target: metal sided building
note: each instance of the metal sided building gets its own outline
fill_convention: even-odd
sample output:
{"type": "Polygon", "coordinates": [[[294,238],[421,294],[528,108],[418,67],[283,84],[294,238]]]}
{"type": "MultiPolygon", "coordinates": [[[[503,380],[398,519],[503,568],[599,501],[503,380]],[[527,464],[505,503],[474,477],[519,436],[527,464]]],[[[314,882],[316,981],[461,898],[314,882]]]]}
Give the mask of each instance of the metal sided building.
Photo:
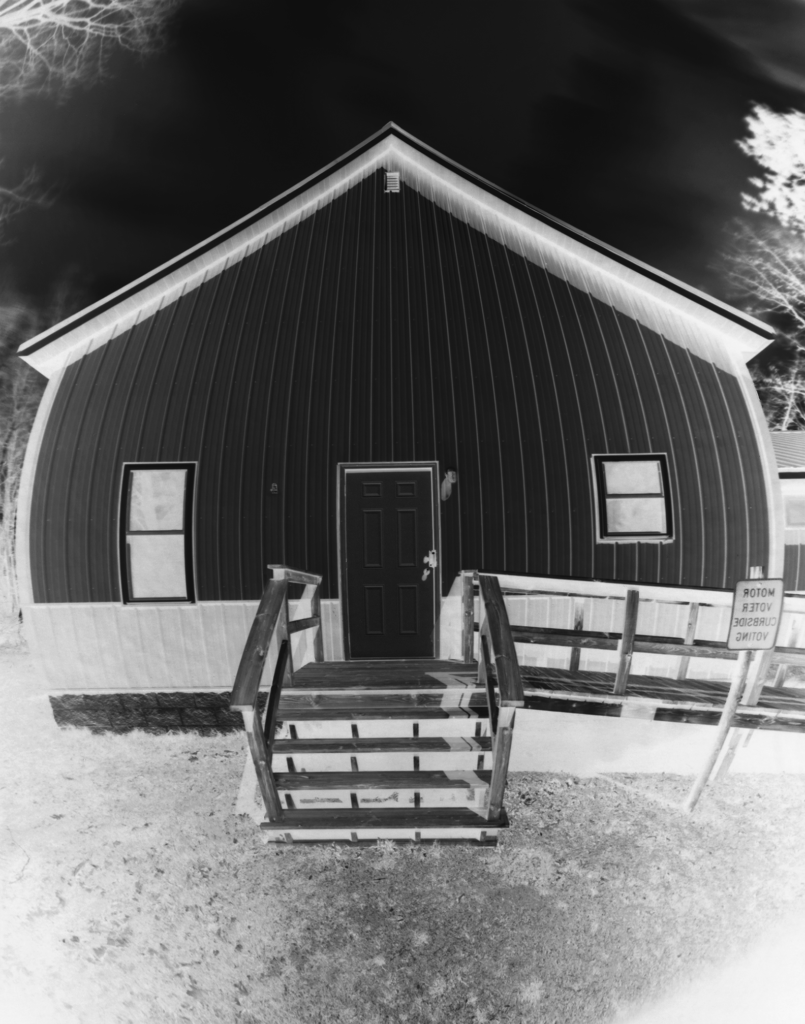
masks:
{"type": "Polygon", "coordinates": [[[757,565],[778,576],[783,566],[783,513],[773,448],[745,362],[771,340],[770,328],[515,199],[391,124],[322,171],[176,259],[26,343],[19,354],[50,379],[27,453],[20,505],[18,551],[27,635],[50,686],[59,690],[229,688],[272,563],[322,574],[323,643],[326,659],[444,657],[443,602],[461,569],[726,590],[757,565]]]}
{"type": "Polygon", "coordinates": [[[805,432],[800,430],[790,431],[772,431],[771,436],[779,473],[785,517],[785,554],[784,577],[786,592],[805,592],[805,432]]]}

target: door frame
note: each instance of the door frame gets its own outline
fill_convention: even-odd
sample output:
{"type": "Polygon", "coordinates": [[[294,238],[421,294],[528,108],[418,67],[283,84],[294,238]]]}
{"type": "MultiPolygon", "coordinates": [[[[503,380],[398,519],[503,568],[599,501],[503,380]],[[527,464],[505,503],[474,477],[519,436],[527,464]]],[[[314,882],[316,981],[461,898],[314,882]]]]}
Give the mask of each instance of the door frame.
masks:
{"type": "MultiPolygon", "coordinates": [[[[342,510],[345,506],[347,474],[355,472],[398,472],[402,470],[428,470],[430,474],[431,511],[434,546],[437,553],[437,566],[433,573],[434,602],[433,653],[426,659],[398,659],[393,657],[388,660],[425,660],[438,659],[440,651],[441,573],[441,531],[439,493],[439,461],[420,461],[382,462],[345,462],[337,464],[336,513],[339,603],[341,611],[344,657],[347,661],[352,660],[350,651],[348,611],[346,597],[346,568],[344,557],[346,549],[345,520],[342,510]]],[[[360,661],[373,659],[354,659],[360,661]]]]}

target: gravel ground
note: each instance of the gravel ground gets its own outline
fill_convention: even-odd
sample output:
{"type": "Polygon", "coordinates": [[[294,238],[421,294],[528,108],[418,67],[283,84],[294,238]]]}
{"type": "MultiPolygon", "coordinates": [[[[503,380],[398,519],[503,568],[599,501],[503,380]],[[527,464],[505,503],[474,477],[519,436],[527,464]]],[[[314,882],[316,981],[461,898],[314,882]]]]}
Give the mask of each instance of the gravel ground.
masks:
{"type": "Polygon", "coordinates": [[[624,1022],[664,995],[730,960],[762,934],[805,908],[805,779],[797,776],[732,776],[708,790],[692,818],[677,809],[692,780],[675,776],[574,777],[512,774],[506,802],[513,823],[496,852],[468,848],[276,849],[264,843],[251,821],[232,814],[246,749],[243,736],[99,736],[56,727],[24,649],[0,652],[5,713],[0,728],[2,776],[2,1020],[8,1024],[138,1024],[144,1022],[215,1024],[426,1022],[624,1022]]]}

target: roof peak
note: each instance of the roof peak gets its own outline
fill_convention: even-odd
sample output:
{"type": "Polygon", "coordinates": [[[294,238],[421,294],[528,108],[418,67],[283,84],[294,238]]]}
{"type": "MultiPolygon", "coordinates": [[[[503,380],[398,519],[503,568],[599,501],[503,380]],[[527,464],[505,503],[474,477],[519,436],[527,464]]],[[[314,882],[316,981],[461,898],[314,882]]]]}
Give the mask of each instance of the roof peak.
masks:
{"type": "MultiPolygon", "coordinates": [[[[570,240],[611,260],[639,276],[671,291],[761,337],[766,345],[775,334],[767,325],[575,228],[501,188],[426,144],[394,122],[390,121],[335,160],[242,218],[131,283],[26,342],[18,350],[24,359],[62,338],[72,348],[89,331],[104,330],[125,304],[127,315],[138,301],[144,301],[155,289],[173,287],[212,252],[223,259],[227,252],[244,245],[267,223],[295,209],[294,216],[304,216],[319,203],[335,196],[340,188],[347,187],[352,177],[373,164],[372,151],[382,161],[385,151],[395,160],[416,169],[426,166],[456,194],[461,191],[474,194],[482,216],[540,223],[570,240]]],[[[50,356],[35,362],[52,364],[57,355],[55,351],[50,356]]]]}

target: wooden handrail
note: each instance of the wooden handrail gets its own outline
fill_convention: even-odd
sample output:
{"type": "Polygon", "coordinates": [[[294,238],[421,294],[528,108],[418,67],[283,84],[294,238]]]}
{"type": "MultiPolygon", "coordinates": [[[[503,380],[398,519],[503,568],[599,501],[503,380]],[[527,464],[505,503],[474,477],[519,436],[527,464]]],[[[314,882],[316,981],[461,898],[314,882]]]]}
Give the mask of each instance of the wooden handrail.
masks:
{"type": "MultiPolygon", "coordinates": [[[[589,649],[616,650],[622,635],[612,632],[578,631],[551,628],[515,625],[510,628],[515,642],[540,644],[554,646],[568,646],[589,649]]],[[[637,653],[650,653],[736,660],[739,653],[728,650],[724,642],[697,640],[687,645],[684,640],[670,637],[657,637],[637,634],[634,639],[633,651],[637,653]]]]}
{"type": "Polygon", "coordinates": [[[283,579],[295,583],[320,585],[322,580],[322,576],[298,570],[282,565],[270,565],[266,566],[272,571],[274,579],[283,579]]]}
{"type": "Polygon", "coordinates": [[[284,580],[272,579],[265,590],[250,630],[236,676],[229,706],[234,710],[243,711],[254,707],[261,682],[266,658],[279,616],[287,598],[288,583],[284,580]]]}
{"type": "Polygon", "coordinates": [[[291,650],[291,634],[312,628],[317,630],[313,644],[314,660],[323,661],[319,586],[323,577],[282,566],[268,566],[273,575],[264,591],[249,633],[237,672],[230,700],[230,708],[241,711],[258,782],[269,821],[277,822],[284,814],[271,765],[275,729],[281,694],[284,685],[293,680],[293,662],[291,650]],[[309,600],[313,614],[305,618],[290,620],[288,605],[288,590],[291,583],[305,584],[305,598],[309,600]],[[259,709],[259,695],[271,650],[277,651],[264,714],[259,709]]]}
{"type": "Polygon", "coordinates": [[[518,661],[512,633],[499,582],[495,576],[479,575],[479,588],[485,613],[484,626],[490,641],[491,653],[495,666],[501,706],[524,707],[524,696],[518,661]]]}
{"type": "Polygon", "coordinates": [[[798,665],[805,665],[805,649],[801,648],[780,647],[776,647],[771,654],[771,664],[798,665]]]}

